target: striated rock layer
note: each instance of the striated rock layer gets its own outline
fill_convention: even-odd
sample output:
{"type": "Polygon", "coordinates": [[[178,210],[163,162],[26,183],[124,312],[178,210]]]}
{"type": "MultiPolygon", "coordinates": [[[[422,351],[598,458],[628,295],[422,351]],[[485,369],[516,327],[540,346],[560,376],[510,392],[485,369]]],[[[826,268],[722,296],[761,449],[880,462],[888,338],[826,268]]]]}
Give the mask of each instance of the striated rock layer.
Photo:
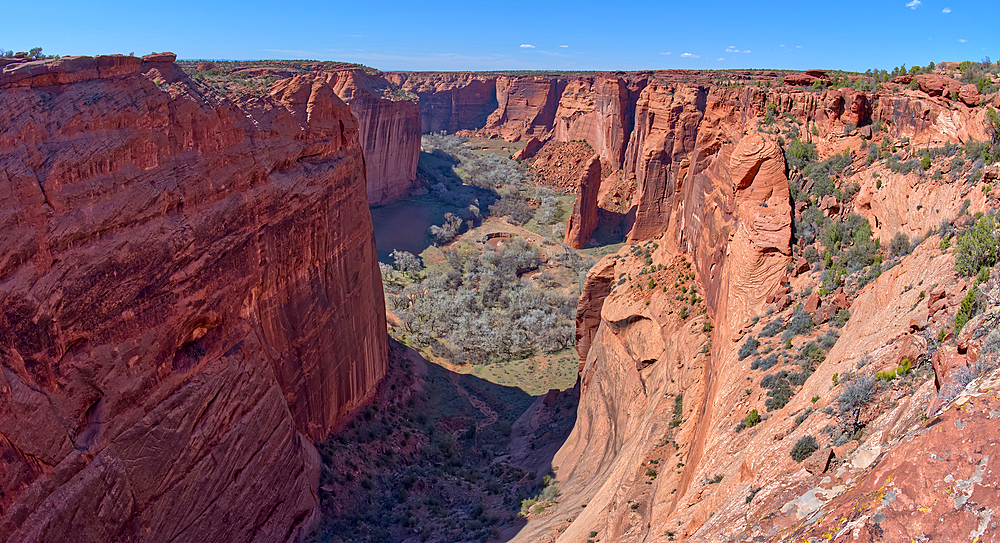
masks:
{"type": "Polygon", "coordinates": [[[571,246],[578,249],[584,248],[597,225],[598,219],[598,201],[600,185],[601,166],[598,157],[594,156],[587,163],[577,185],[577,195],[574,205],[573,212],[570,216],[564,241],[571,246]]]}
{"type": "Polygon", "coordinates": [[[453,133],[462,130],[474,130],[485,126],[487,118],[497,108],[496,77],[476,74],[452,73],[419,73],[392,72],[384,74],[387,79],[397,86],[418,96],[420,107],[421,133],[437,133],[442,131],[453,133]]]}
{"type": "Polygon", "coordinates": [[[351,112],[358,121],[360,142],[364,153],[367,178],[367,192],[369,205],[377,205],[404,197],[414,188],[420,145],[420,105],[404,96],[393,95],[389,81],[378,74],[370,74],[360,69],[324,73],[323,75],[336,94],[350,106],[351,112]]]}
{"type": "Polygon", "coordinates": [[[319,459],[311,442],[324,438],[339,419],[366,398],[385,371],[387,355],[383,301],[364,186],[364,168],[356,121],[328,83],[308,74],[277,82],[268,96],[238,104],[215,100],[186,78],[167,54],[148,57],[77,57],[19,64],[0,76],[0,373],[0,540],[14,541],[297,541],[316,517],[319,459]]]}
{"type": "MultiPolygon", "coordinates": [[[[826,357],[783,409],[765,413],[765,396],[757,384],[762,376],[739,351],[752,329],[778,316],[787,324],[791,312],[789,279],[793,212],[784,156],[764,116],[789,113],[806,127],[801,136],[815,144],[822,158],[850,149],[856,154],[864,138],[919,139],[921,147],[983,139],[983,109],[969,108],[966,103],[909,91],[871,96],[848,89],[809,92],[796,89],[731,88],[651,82],[640,91],[621,173],[636,176],[635,219],[627,247],[599,262],[589,273],[578,308],[577,345],[581,360],[581,396],[575,429],[552,461],[561,494],[557,509],[529,522],[514,541],[773,541],[836,535],[844,540],[885,520],[885,541],[906,541],[920,532],[895,529],[918,510],[928,524],[942,516],[961,524],[954,530],[923,531],[941,536],[996,534],[993,493],[969,483],[991,464],[974,445],[948,447],[949,456],[967,465],[947,480],[945,465],[928,468],[913,464],[913,454],[925,455],[935,446],[935,431],[914,430],[934,394],[933,380],[923,380],[888,404],[872,405],[865,441],[853,446],[823,448],[800,465],[788,453],[799,438],[823,433],[834,421],[820,409],[835,411],[841,378],[870,363],[869,373],[896,368],[904,358],[924,362],[932,334],[917,333],[931,321],[939,327],[952,316],[969,282],[954,281],[954,261],[939,249],[939,239],[930,238],[899,264],[847,298],[842,292],[819,293],[805,276],[796,282],[794,295],[812,291],[816,323],[824,312],[849,307],[851,317],[826,357]],[[755,408],[765,417],[752,431],[736,425],[755,408]],[[939,503],[954,487],[978,499],[939,503]],[[874,118],[884,126],[881,135],[861,132],[874,118]],[[909,436],[917,436],[892,455],[884,452],[909,436]],[[812,514],[826,502],[830,518],[812,514]],[[878,502],[890,491],[899,503],[878,502]],[[942,483],[920,487],[924,476],[942,483]],[[976,508],[953,512],[967,502],[976,508]]],[[[897,231],[912,236],[959,214],[963,198],[970,212],[989,209],[984,185],[910,178],[876,165],[848,178],[860,186],[850,210],[865,217],[885,245],[897,231]]],[[[942,368],[964,366],[964,338],[954,346],[934,358],[942,368]]],[[[970,423],[988,432],[993,423],[956,416],[942,417],[953,429],[970,423]]],[[[993,480],[985,477],[972,483],[986,486],[993,480]]]]}

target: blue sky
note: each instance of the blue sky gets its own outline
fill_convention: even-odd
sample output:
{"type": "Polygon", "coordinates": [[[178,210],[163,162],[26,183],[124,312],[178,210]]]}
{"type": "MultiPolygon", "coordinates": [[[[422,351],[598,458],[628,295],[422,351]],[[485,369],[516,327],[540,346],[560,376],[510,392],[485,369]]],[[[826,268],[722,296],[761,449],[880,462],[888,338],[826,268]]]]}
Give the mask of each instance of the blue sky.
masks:
{"type": "Polygon", "coordinates": [[[634,2],[617,6],[607,1],[546,2],[541,0],[415,2],[321,2],[314,0],[291,2],[216,2],[187,0],[140,4],[128,2],[49,0],[43,3],[13,2],[4,7],[5,24],[0,32],[0,48],[22,51],[40,45],[46,53],[62,55],[173,51],[182,59],[311,59],[356,62],[384,70],[491,70],[514,69],[600,70],[751,68],[801,69],[816,68],[855,70],[966,60],[1000,59],[1000,5],[994,0],[883,0],[828,2],[778,0],[766,3],[739,1],[634,2]]]}

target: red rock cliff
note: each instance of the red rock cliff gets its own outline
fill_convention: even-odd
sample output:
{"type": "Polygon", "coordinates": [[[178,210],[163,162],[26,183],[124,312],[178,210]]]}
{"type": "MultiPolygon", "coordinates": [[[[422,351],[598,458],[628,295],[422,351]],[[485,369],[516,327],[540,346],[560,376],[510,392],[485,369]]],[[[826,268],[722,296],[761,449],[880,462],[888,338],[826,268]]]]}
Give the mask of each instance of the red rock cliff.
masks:
{"type": "Polygon", "coordinates": [[[485,126],[488,117],[497,107],[496,76],[481,76],[477,74],[449,73],[402,73],[385,73],[386,78],[401,88],[418,96],[420,103],[421,133],[436,133],[442,131],[453,133],[460,130],[477,129],[485,126]]]}
{"type": "Polygon", "coordinates": [[[380,75],[367,73],[359,68],[324,74],[337,95],[349,105],[352,113],[358,120],[360,141],[364,152],[367,175],[367,191],[369,204],[380,204],[406,196],[413,189],[420,147],[420,105],[404,96],[397,96],[386,79],[380,75]]]}
{"type": "Polygon", "coordinates": [[[586,140],[597,152],[602,160],[609,163],[616,169],[623,165],[627,146],[634,124],[637,100],[641,91],[647,84],[646,78],[627,79],[622,77],[587,77],[572,80],[567,84],[560,98],[555,120],[553,138],[558,141],[586,140]]]}
{"type": "Polygon", "coordinates": [[[316,515],[319,460],[311,441],[323,439],[338,419],[365,399],[385,371],[387,355],[383,302],[364,187],[364,171],[356,121],[328,84],[305,75],[278,82],[269,96],[240,104],[220,101],[186,78],[166,54],[143,59],[115,56],[25,63],[0,74],[0,449],[0,538],[9,541],[293,541],[305,534],[316,515]]]}
{"type": "MultiPolygon", "coordinates": [[[[949,470],[912,459],[944,444],[926,437],[939,432],[916,429],[934,387],[926,378],[872,415],[871,434],[859,444],[835,450],[831,444],[800,465],[788,452],[803,435],[821,435],[832,419],[818,410],[825,401],[834,417],[839,378],[862,367],[858,361],[870,353],[879,369],[890,369],[926,341],[917,331],[929,320],[925,293],[908,295],[909,285],[948,285],[936,299],[937,322],[945,321],[943,292],[955,292],[946,304],[956,303],[964,288],[954,285],[954,263],[933,237],[900,264],[855,294],[849,323],[800,393],[751,432],[744,429],[751,407],[765,413],[764,394],[753,395],[760,376],[739,349],[753,329],[766,341],[761,329],[777,311],[786,323],[792,307],[774,303],[780,294],[787,298],[793,215],[783,153],[766,117],[771,108],[799,119],[824,158],[849,148],[857,157],[867,134],[855,126],[878,118],[884,129],[875,141],[920,138],[920,147],[984,138],[983,112],[952,99],[905,91],[871,96],[846,89],[812,93],[799,90],[676,85],[654,82],[644,88],[639,98],[623,171],[637,176],[636,221],[629,239],[633,245],[603,259],[590,271],[578,309],[577,347],[581,355],[581,396],[575,429],[552,461],[562,494],[556,512],[528,522],[515,541],[578,541],[590,538],[612,541],[777,541],[809,536],[850,539],[851,529],[877,530],[888,541],[905,541],[913,536],[905,524],[919,512],[922,532],[945,537],[993,535],[996,527],[987,522],[995,500],[984,477],[976,508],[952,506],[949,470]],[[941,527],[942,515],[954,520],[955,527],[941,527]]],[[[971,213],[991,205],[976,182],[938,181],[889,173],[885,167],[856,160],[848,179],[862,187],[851,211],[865,215],[885,243],[894,233],[921,234],[944,219],[961,215],[957,203],[968,196],[971,213]]],[[[989,460],[974,445],[942,448],[965,467],[952,478],[981,477],[989,460]]],[[[943,419],[961,431],[966,423],[988,429],[987,408],[977,404],[978,418],[954,415],[943,419]]],[[[818,273],[794,287],[802,293],[818,273]]],[[[824,302],[830,308],[838,296],[831,292],[824,302]]],[[[957,349],[975,350],[959,339],[957,349]]]]}

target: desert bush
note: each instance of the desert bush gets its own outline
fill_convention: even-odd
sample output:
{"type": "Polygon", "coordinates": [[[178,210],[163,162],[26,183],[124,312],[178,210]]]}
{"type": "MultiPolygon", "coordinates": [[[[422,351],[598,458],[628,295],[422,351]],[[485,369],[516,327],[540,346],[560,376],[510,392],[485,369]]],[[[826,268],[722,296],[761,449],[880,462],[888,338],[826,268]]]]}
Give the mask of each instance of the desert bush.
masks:
{"type": "Polygon", "coordinates": [[[1000,329],[993,328],[995,329],[991,330],[983,341],[981,347],[981,353],[988,354],[996,353],[1000,352],[1000,329]]]}
{"type": "Polygon", "coordinates": [[[976,274],[984,266],[992,266],[997,263],[1000,243],[996,234],[996,222],[994,216],[990,214],[984,214],[973,227],[958,237],[955,250],[956,269],[960,274],[968,276],[976,274]]]}
{"type": "Polygon", "coordinates": [[[445,213],[444,218],[444,224],[440,226],[434,225],[430,226],[429,231],[434,245],[439,246],[449,243],[457,237],[461,231],[463,224],[463,220],[457,216],[451,213],[445,213]]]}
{"type": "Polygon", "coordinates": [[[844,384],[844,389],[835,401],[838,407],[841,425],[853,435],[861,428],[859,420],[862,408],[874,397],[878,390],[875,379],[869,374],[858,374],[850,377],[844,384]]]}
{"type": "Polygon", "coordinates": [[[901,161],[894,157],[891,157],[887,162],[887,166],[892,172],[907,174],[912,172],[920,167],[920,162],[914,159],[905,161],[901,161]]]}
{"type": "Polygon", "coordinates": [[[889,247],[889,252],[891,256],[903,256],[907,254],[911,251],[910,239],[903,232],[897,232],[890,242],[889,247]]]}
{"type": "Polygon", "coordinates": [[[761,422],[761,418],[757,410],[758,409],[752,409],[748,414],[745,419],[745,427],[750,428],[754,427],[761,422]]]}
{"type": "Polygon", "coordinates": [[[846,309],[842,309],[837,311],[834,320],[830,323],[834,326],[838,328],[842,328],[847,322],[850,318],[850,311],[846,309]]]}
{"type": "Polygon", "coordinates": [[[760,337],[773,337],[779,332],[780,332],[783,326],[783,321],[781,316],[778,316],[772,321],[765,325],[759,334],[760,337]]]}
{"type": "Polygon", "coordinates": [[[978,378],[991,372],[997,368],[1000,360],[996,355],[983,356],[974,363],[960,368],[953,374],[954,380],[950,383],[941,389],[940,395],[945,401],[949,402],[955,398],[973,381],[978,378]]]}
{"type": "Polygon", "coordinates": [[[801,303],[793,311],[791,318],[787,327],[782,335],[782,339],[787,341],[798,335],[804,334],[810,331],[814,326],[812,317],[809,313],[805,312],[801,303]]]}
{"type": "Polygon", "coordinates": [[[820,235],[823,230],[830,221],[816,206],[809,205],[802,212],[799,219],[793,218],[793,228],[796,239],[802,239],[807,244],[813,243],[820,235]]]}
{"type": "Polygon", "coordinates": [[[820,258],[818,251],[815,247],[810,245],[803,250],[802,255],[807,261],[810,265],[814,265],[820,258]]]}
{"type": "Polygon", "coordinates": [[[558,200],[553,196],[545,196],[540,199],[541,204],[534,216],[536,221],[540,224],[548,225],[554,223],[558,218],[560,210],[558,200]]]}
{"type": "Polygon", "coordinates": [[[536,353],[558,351],[571,344],[575,336],[576,292],[538,291],[529,281],[519,279],[520,274],[539,267],[538,252],[521,238],[516,238],[495,249],[488,249],[480,254],[446,249],[445,255],[454,270],[446,273],[433,273],[404,288],[391,302],[404,325],[407,334],[412,341],[456,362],[487,363],[521,359],[536,353]]]}
{"type": "Polygon", "coordinates": [[[410,274],[418,272],[422,270],[423,266],[419,258],[415,255],[406,251],[394,250],[390,255],[394,262],[393,266],[399,271],[410,274]]]}
{"type": "Polygon", "coordinates": [[[509,191],[502,194],[501,198],[493,204],[489,206],[490,214],[496,217],[508,217],[515,224],[522,225],[528,221],[533,215],[534,211],[525,198],[515,191],[509,191]]]}
{"type": "Polygon", "coordinates": [[[789,453],[796,462],[801,462],[813,454],[817,450],[819,449],[819,445],[815,437],[808,435],[800,439],[793,447],[789,453]]]}
{"type": "Polygon", "coordinates": [[[750,336],[741,347],[738,353],[739,360],[743,360],[750,356],[757,354],[757,349],[760,344],[756,337],[750,336]]]}
{"type": "Polygon", "coordinates": [[[757,357],[751,365],[751,370],[755,370],[759,369],[763,371],[767,371],[776,365],[778,361],[778,357],[777,354],[772,354],[767,357],[757,357]]]}

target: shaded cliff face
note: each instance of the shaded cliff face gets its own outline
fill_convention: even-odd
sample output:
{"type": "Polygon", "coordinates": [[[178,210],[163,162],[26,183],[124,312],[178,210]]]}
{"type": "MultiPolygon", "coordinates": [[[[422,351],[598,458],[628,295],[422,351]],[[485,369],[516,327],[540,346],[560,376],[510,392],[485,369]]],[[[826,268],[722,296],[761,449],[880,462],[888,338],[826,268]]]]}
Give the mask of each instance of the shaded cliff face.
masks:
{"type": "Polygon", "coordinates": [[[637,100],[641,91],[647,84],[646,78],[627,79],[620,77],[592,77],[572,80],[567,85],[560,98],[552,134],[556,141],[585,140],[596,150],[602,161],[610,163],[616,170],[623,165],[627,146],[634,124],[637,100]]]}
{"type": "Polygon", "coordinates": [[[355,118],[326,82],[304,75],[276,83],[269,95],[237,104],[216,100],[173,65],[173,54],[137,59],[129,57],[81,57],[26,64],[0,75],[0,248],[0,464],[0,533],[8,541],[141,539],[145,541],[296,540],[308,530],[317,510],[318,456],[310,441],[322,439],[342,416],[365,399],[385,371],[387,352],[383,301],[364,186],[364,169],[355,118]]]}
{"type": "Polygon", "coordinates": [[[358,121],[360,142],[364,152],[367,180],[368,204],[375,205],[385,203],[406,196],[414,187],[420,144],[420,106],[405,95],[396,96],[387,79],[378,74],[370,74],[358,69],[323,74],[325,78],[333,88],[335,93],[350,106],[351,112],[358,121]]]}
{"type": "Polygon", "coordinates": [[[385,73],[386,78],[397,86],[419,96],[421,133],[437,133],[443,131],[452,133],[462,130],[474,130],[485,126],[487,118],[497,108],[496,77],[473,74],[453,73],[385,73]]]}
{"type": "Polygon", "coordinates": [[[490,114],[485,126],[486,130],[495,130],[502,138],[512,141],[519,141],[523,138],[546,133],[552,130],[561,96],[568,82],[562,78],[541,76],[537,77],[499,76],[496,81],[498,108],[490,114]]]}

